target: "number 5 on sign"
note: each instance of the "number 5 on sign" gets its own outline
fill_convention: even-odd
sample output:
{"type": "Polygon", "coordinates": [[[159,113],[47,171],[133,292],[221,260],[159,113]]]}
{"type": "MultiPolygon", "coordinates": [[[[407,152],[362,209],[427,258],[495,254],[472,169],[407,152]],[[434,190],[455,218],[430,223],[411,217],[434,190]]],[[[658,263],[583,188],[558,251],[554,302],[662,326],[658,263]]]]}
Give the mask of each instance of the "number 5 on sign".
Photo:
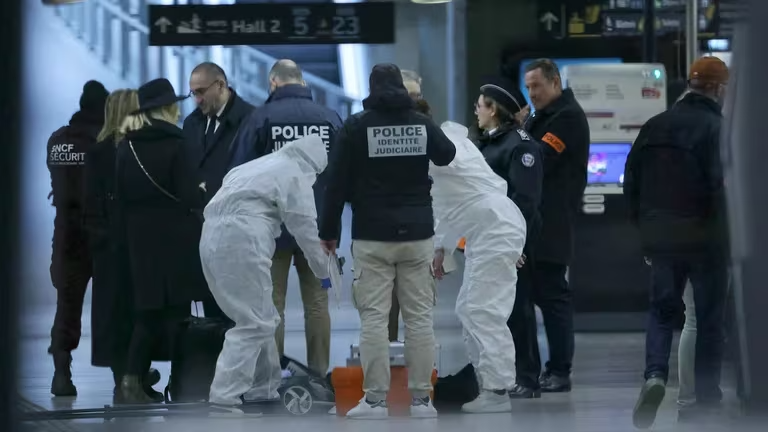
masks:
{"type": "Polygon", "coordinates": [[[299,36],[303,36],[308,34],[309,30],[308,25],[306,21],[307,16],[295,16],[294,19],[294,33],[299,36]]]}
{"type": "Polygon", "coordinates": [[[356,16],[345,17],[333,16],[333,27],[332,31],[334,35],[344,35],[353,36],[359,34],[360,29],[359,22],[359,18],[356,16]]]}

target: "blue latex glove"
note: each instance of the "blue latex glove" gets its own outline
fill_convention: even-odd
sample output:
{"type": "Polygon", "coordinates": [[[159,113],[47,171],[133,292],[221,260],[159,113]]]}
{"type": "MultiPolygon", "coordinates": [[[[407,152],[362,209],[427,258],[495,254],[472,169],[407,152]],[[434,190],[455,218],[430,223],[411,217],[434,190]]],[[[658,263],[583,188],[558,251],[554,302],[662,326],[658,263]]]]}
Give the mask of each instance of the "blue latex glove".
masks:
{"type": "Polygon", "coordinates": [[[330,278],[324,278],[326,279],[321,279],[321,287],[324,289],[330,289],[331,287],[331,282],[330,278]]]}

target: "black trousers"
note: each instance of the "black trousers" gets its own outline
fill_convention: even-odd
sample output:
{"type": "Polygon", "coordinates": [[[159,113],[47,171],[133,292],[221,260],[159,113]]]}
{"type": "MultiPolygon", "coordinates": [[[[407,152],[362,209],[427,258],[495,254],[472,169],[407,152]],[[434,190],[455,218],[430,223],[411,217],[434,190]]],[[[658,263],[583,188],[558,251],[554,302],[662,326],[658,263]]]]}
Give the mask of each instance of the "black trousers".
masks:
{"type": "Polygon", "coordinates": [[[515,307],[508,323],[514,337],[517,354],[516,366],[518,378],[518,384],[536,388],[541,370],[541,363],[536,334],[537,325],[533,306],[537,305],[541,309],[550,352],[550,359],[545,366],[548,374],[565,377],[570,376],[574,352],[573,295],[566,278],[567,265],[530,259],[523,268],[519,269],[517,297],[515,307]]]}
{"type": "MultiPolygon", "coordinates": [[[[151,365],[153,349],[161,340],[172,345],[175,338],[175,334],[181,321],[190,316],[190,307],[186,305],[148,310],[140,310],[135,312],[134,326],[129,349],[125,374],[143,377],[151,365]]],[[[173,352],[173,346],[168,351],[173,352]]]]}
{"type": "Polygon", "coordinates": [[[71,352],[79,346],[81,335],[81,320],[84,298],[88,284],[92,276],[92,260],[87,235],[80,223],[79,212],[70,213],[58,210],[54,222],[53,249],[50,271],[52,283],[57,291],[57,308],[51,332],[51,344],[48,352],[71,352]]]}
{"type": "Polygon", "coordinates": [[[517,384],[528,388],[539,389],[539,377],[541,369],[541,363],[537,339],[537,326],[533,298],[533,273],[532,266],[526,265],[518,270],[518,278],[515,303],[512,314],[507,323],[513,337],[516,353],[516,370],[517,384]]]}

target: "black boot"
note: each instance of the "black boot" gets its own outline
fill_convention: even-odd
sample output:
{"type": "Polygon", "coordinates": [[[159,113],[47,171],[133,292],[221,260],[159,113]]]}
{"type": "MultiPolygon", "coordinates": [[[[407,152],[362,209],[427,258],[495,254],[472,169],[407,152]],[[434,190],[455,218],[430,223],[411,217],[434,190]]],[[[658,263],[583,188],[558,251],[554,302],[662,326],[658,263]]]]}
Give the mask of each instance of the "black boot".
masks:
{"type": "Polygon", "coordinates": [[[70,352],[60,351],[55,352],[51,352],[53,358],[55,370],[51,386],[51,394],[57,397],[70,397],[77,396],[77,390],[72,381],[71,367],[72,359],[70,352]]]}
{"type": "Polygon", "coordinates": [[[120,390],[120,399],[126,404],[144,404],[153,403],[152,398],[145,392],[141,382],[141,379],[137,376],[126,375],[122,379],[120,390]]]}

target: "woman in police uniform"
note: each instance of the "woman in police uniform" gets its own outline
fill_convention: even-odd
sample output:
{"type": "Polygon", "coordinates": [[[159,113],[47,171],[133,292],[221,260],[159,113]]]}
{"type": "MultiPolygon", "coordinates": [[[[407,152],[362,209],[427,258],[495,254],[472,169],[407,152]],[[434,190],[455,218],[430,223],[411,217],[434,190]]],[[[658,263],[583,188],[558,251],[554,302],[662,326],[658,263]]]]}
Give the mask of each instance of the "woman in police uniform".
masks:
{"type": "Polygon", "coordinates": [[[494,79],[482,86],[475,107],[478,124],[483,132],[476,143],[493,171],[508,182],[507,196],[519,207],[525,218],[527,226],[527,238],[523,257],[519,263],[517,294],[514,309],[508,324],[513,336],[516,348],[517,386],[509,393],[512,398],[530,398],[539,396],[538,372],[521,370],[520,365],[539,364],[538,351],[531,348],[537,343],[535,314],[531,297],[531,274],[524,264],[525,256],[532,256],[531,246],[540,228],[540,218],[539,209],[543,178],[543,167],[540,146],[520,126],[518,115],[526,109],[525,100],[515,86],[503,79],[494,79]]]}

